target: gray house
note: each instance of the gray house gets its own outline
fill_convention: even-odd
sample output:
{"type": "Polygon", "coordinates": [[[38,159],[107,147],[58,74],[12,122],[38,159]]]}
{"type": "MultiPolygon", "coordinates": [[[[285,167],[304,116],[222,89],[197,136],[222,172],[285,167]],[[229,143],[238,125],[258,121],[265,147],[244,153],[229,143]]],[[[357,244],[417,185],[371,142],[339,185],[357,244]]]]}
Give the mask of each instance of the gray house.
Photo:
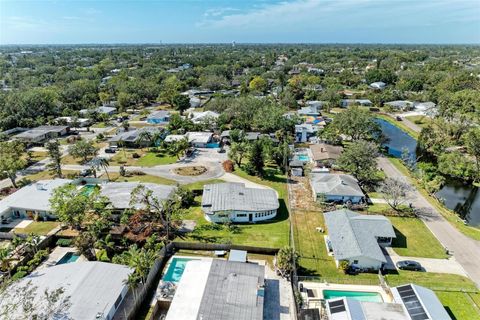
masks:
{"type": "Polygon", "coordinates": [[[238,222],[256,222],[271,219],[276,216],[279,205],[277,193],[271,189],[248,188],[242,183],[220,183],[205,185],[203,191],[202,208],[208,221],[215,222],[223,222],[227,221],[238,222]]]}
{"type": "Polygon", "coordinates": [[[14,136],[13,138],[29,144],[42,144],[51,139],[66,135],[69,131],[69,126],[52,126],[46,125],[30,129],[14,136]]]}
{"type": "Polygon", "coordinates": [[[325,222],[328,232],[328,236],[326,239],[328,250],[333,253],[337,267],[341,261],[348,261],[349,265],[353,264],[361,268],[378,270],[387,262],[380,246],[390,246],[392,239],[396,237],[394,230],[390,222],[386,217],[379,215],[362,215],[346,209],[339,210],[324,213],[325,222]]]}
{"type": "Polygon", "coordinates": [[[315,201],[320,200],[320,199],[328,202],[347,203],[359,203],[364,202],[365,196],[358,184],[358,182],[353,176],[344,174],[322,173],[312,173],[310,177],[310,182],[313,192],[313,197],[315,201]]]}

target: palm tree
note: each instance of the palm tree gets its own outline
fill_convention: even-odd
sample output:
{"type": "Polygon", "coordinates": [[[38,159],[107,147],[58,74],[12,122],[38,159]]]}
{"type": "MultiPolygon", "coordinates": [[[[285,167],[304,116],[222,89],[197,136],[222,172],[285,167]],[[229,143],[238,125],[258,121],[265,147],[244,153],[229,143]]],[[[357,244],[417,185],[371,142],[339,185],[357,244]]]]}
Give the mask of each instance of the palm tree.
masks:
{"type": "Polygon", "coordinates": [[[139,134],[139,135],[137,140],[140,144],[145,141],[147,141],[149,142],[149,146],[151,146],[153,143],[152,133],[150,131],[144,130],[139,134]]]}
{"type": "Polygon", "coordinates": [[[0,251],[0,271],[7,272],[11,271],[10,270],[11,264],[10,266],[11,257],[10,259],[11,249],[8,247],[4,248],[1,248],[0,251]]]}
{"type": "Polygon", "coordinates": [[[110,182],[110,178],[108,173],[109,161],[108,159],[100,157],[98,157],[92,160],[92,162],[94,167],[99,169],[103,169],[105,172],[107,176],[107,178],[110,182]]]}

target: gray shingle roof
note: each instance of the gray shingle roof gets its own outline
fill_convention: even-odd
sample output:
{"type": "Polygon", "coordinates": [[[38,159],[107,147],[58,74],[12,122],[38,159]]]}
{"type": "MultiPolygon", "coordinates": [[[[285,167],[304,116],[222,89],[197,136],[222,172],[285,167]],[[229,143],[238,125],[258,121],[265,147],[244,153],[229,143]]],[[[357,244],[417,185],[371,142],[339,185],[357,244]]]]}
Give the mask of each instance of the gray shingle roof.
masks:
{"type": "MultiPolygon", "coordinates": [[[[131,194],[134,189],[140,184],[145,186],[145,187],[153,192],[153,196],[157,198],[159,201],[166,200],[170,195],[176,188],[175,186],[157,184],[149,183],[127,182],[111,182],[101,186],[101,194],[109,199],[113,207],[117,209],[122,209],[131,208],[130,204],[131,194]]],[[[143,207],[143,204],[137,203],[133,206],[138,209],[143,207]]]]}
{"type": "Polygon", "coordinates": [[[162,119],[169,116],[170,114],[170,112],[166,110],[160,110],[158,111],[153,112],[146,118],[151,119],[162,119]]]}
{"type": "Polygon", "coordinates": [[[316,194],[334,195],[343,196],[359,196],[363,197],[364,194],[358,184],[358,182],[353,176],[349,175],[341,174],[319,173],[312,173],[310,178],[312,186],[316,194]]]}
{"type": "Polygon", "coordinates": [[[205,320],[263,320],[263,306],[264,300],[263,295],[258,294],[258,289],[264,285],[264,266],[248,263],[219,260],[215,259],[212,263],[197,318],[205,320]]]}
{"type": "Polygon", "coordinates": [[[325,221],[332,246],[335,258],[339,260],[362,256],[368,257],[383,262],[387,262],[375,237],[388,237],[395,238],[396,236],[393,228],[390,222],[386,217],[378,215],[362,215],[346,209],[324,213],[325,221]]]}
{"type": "Polygon", "coordinates": [[[246,188],[243,183],[220,183],[205,185],[203,190],[202,207],[206,212],[212,212],[228,210],[249,211],[261,211],[278,209],[279,204],[276,192],[272,189],[246,188]]]}

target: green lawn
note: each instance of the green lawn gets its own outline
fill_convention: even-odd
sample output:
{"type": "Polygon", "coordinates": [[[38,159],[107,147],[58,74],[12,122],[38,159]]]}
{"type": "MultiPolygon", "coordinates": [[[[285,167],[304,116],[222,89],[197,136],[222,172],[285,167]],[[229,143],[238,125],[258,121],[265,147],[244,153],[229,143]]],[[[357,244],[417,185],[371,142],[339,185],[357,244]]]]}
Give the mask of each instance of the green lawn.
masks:
{"type": "Polygon", "coordinates": [[[416,115],[418,116],[407,116],[406,118],[417,125],[423,128],[424,127],[425,127],[432,122],[432,119],[429,117],[421,115],[416,115]]]}
{"type": "Polygon", "coordinates": [[[153,183],[162,184],[173,185],[177,183],[176,181],[161,177],[157,176],[149,175],[135,175],[128,177],[120,177],[118,173],[109,173],[109,174],[111,181],[122,182],[134,181],[148,183],[153,183]]]}
{"type": "Polygon", "coordinates": [[[393,242],[392,246],[397,254],[404,256],[422,257],[431,258],[447,258],[444,248],[421,220],[417,218],[401,217],[388,217],[394,226],[397,237],[393,242]]]}
{"type": "MultiPolygon", "coordinates": [[[[219,243],[228,243],[248,245],[262,247],[272,247],[279,248],[288,244],[289,234],[288,212],[285,201],[286,189],[285,178],[275,170],[268,169],[269,175],[264,179],[260,179],[256,177],[251,177],[241,171],[236,171],[235,173],[245,178],[255,182],[273,187],[279,194],[280,208],[276,218],[263,223],[249,224],[237,224],[232,229],[225,225],[210,223],[204,219],[204,215],[200,207],[201,203],[201,196],[196,197],[196,204],[189,209],[184,219],[195,220],[197,224],[196,230],[183,239],[177,239],[180,241],[189,241],[219,243]]],[[[205,183],[220,182],[219,180],[211,180],[187,185],[190,189],[201,189],[205,183]]]]}
{"type": "Polygon", "coordinates": [[[146,154],[137,161],[136,165],[149,167],[159,165],[163,165],[175,163],[178,159],[174,156],[169,155],[164,152],[147,152],[146,154]]]}
{"type": "Polygon", "coordinates": [[[416,179],[412,177],[409,170],[403,164],[400,159],[389,157],[389,161],[400,171],[409,178],[410,181],[416,188],[429,202],[433,206],[442,214],[444,218],[454,225],[457,229],[467,236],[473,238],[471,239],[480,240],[480,229],[466,225],[462,221],[457,214],[450,210],[446,208],[436,199],[431,196],[420,184],[416,179]]]}
{"type": "Polygon", "coordinates": [[[211,179],[209,180],[199,181],[185,185],[185,187],[191,190],[203,190],[204,185],[207,184],[221,183],[226,181],[220,179],[211,179]]]}
{"type": "Polygon", "coordinates": [[[59,224],[60,223],[51,221],[39,222],[33,221],[33,222],[29,224],[26,228],[15,228],[14,231],[15,233],[28,234],[45,235],[53,229],[59,225],[59,224]]]}
{"type": "Polygon", "coordinates": [[[480,313],[478,309],[472,304],[467,293],[459,292],[440,291],[436,291],[435,293],[450,315],[454,319],[459,319],[480,320],[480,313]]]}

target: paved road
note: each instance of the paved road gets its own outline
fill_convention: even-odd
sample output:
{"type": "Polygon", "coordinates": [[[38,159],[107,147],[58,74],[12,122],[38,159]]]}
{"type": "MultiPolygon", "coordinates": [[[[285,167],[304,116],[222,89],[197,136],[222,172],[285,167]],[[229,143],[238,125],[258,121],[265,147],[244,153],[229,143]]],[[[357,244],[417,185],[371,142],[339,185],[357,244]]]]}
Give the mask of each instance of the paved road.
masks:
{"type": "MultiPolygon", "coordinates": [[[[431,231],[442,244],[445,247],[453,254],[456,260],[464,269],[472,280],[480,287],[480,241],[472,239],[464,235],[453,226],[415,189],[411,194],[412,203],[415,208],[419,209],[422,213],[420,217],[431,231]]],[[[388,159],[381,157],[378,160],[378,164],[388,177],[404,179],[406,182],[407,179],[388,159]]]]}

